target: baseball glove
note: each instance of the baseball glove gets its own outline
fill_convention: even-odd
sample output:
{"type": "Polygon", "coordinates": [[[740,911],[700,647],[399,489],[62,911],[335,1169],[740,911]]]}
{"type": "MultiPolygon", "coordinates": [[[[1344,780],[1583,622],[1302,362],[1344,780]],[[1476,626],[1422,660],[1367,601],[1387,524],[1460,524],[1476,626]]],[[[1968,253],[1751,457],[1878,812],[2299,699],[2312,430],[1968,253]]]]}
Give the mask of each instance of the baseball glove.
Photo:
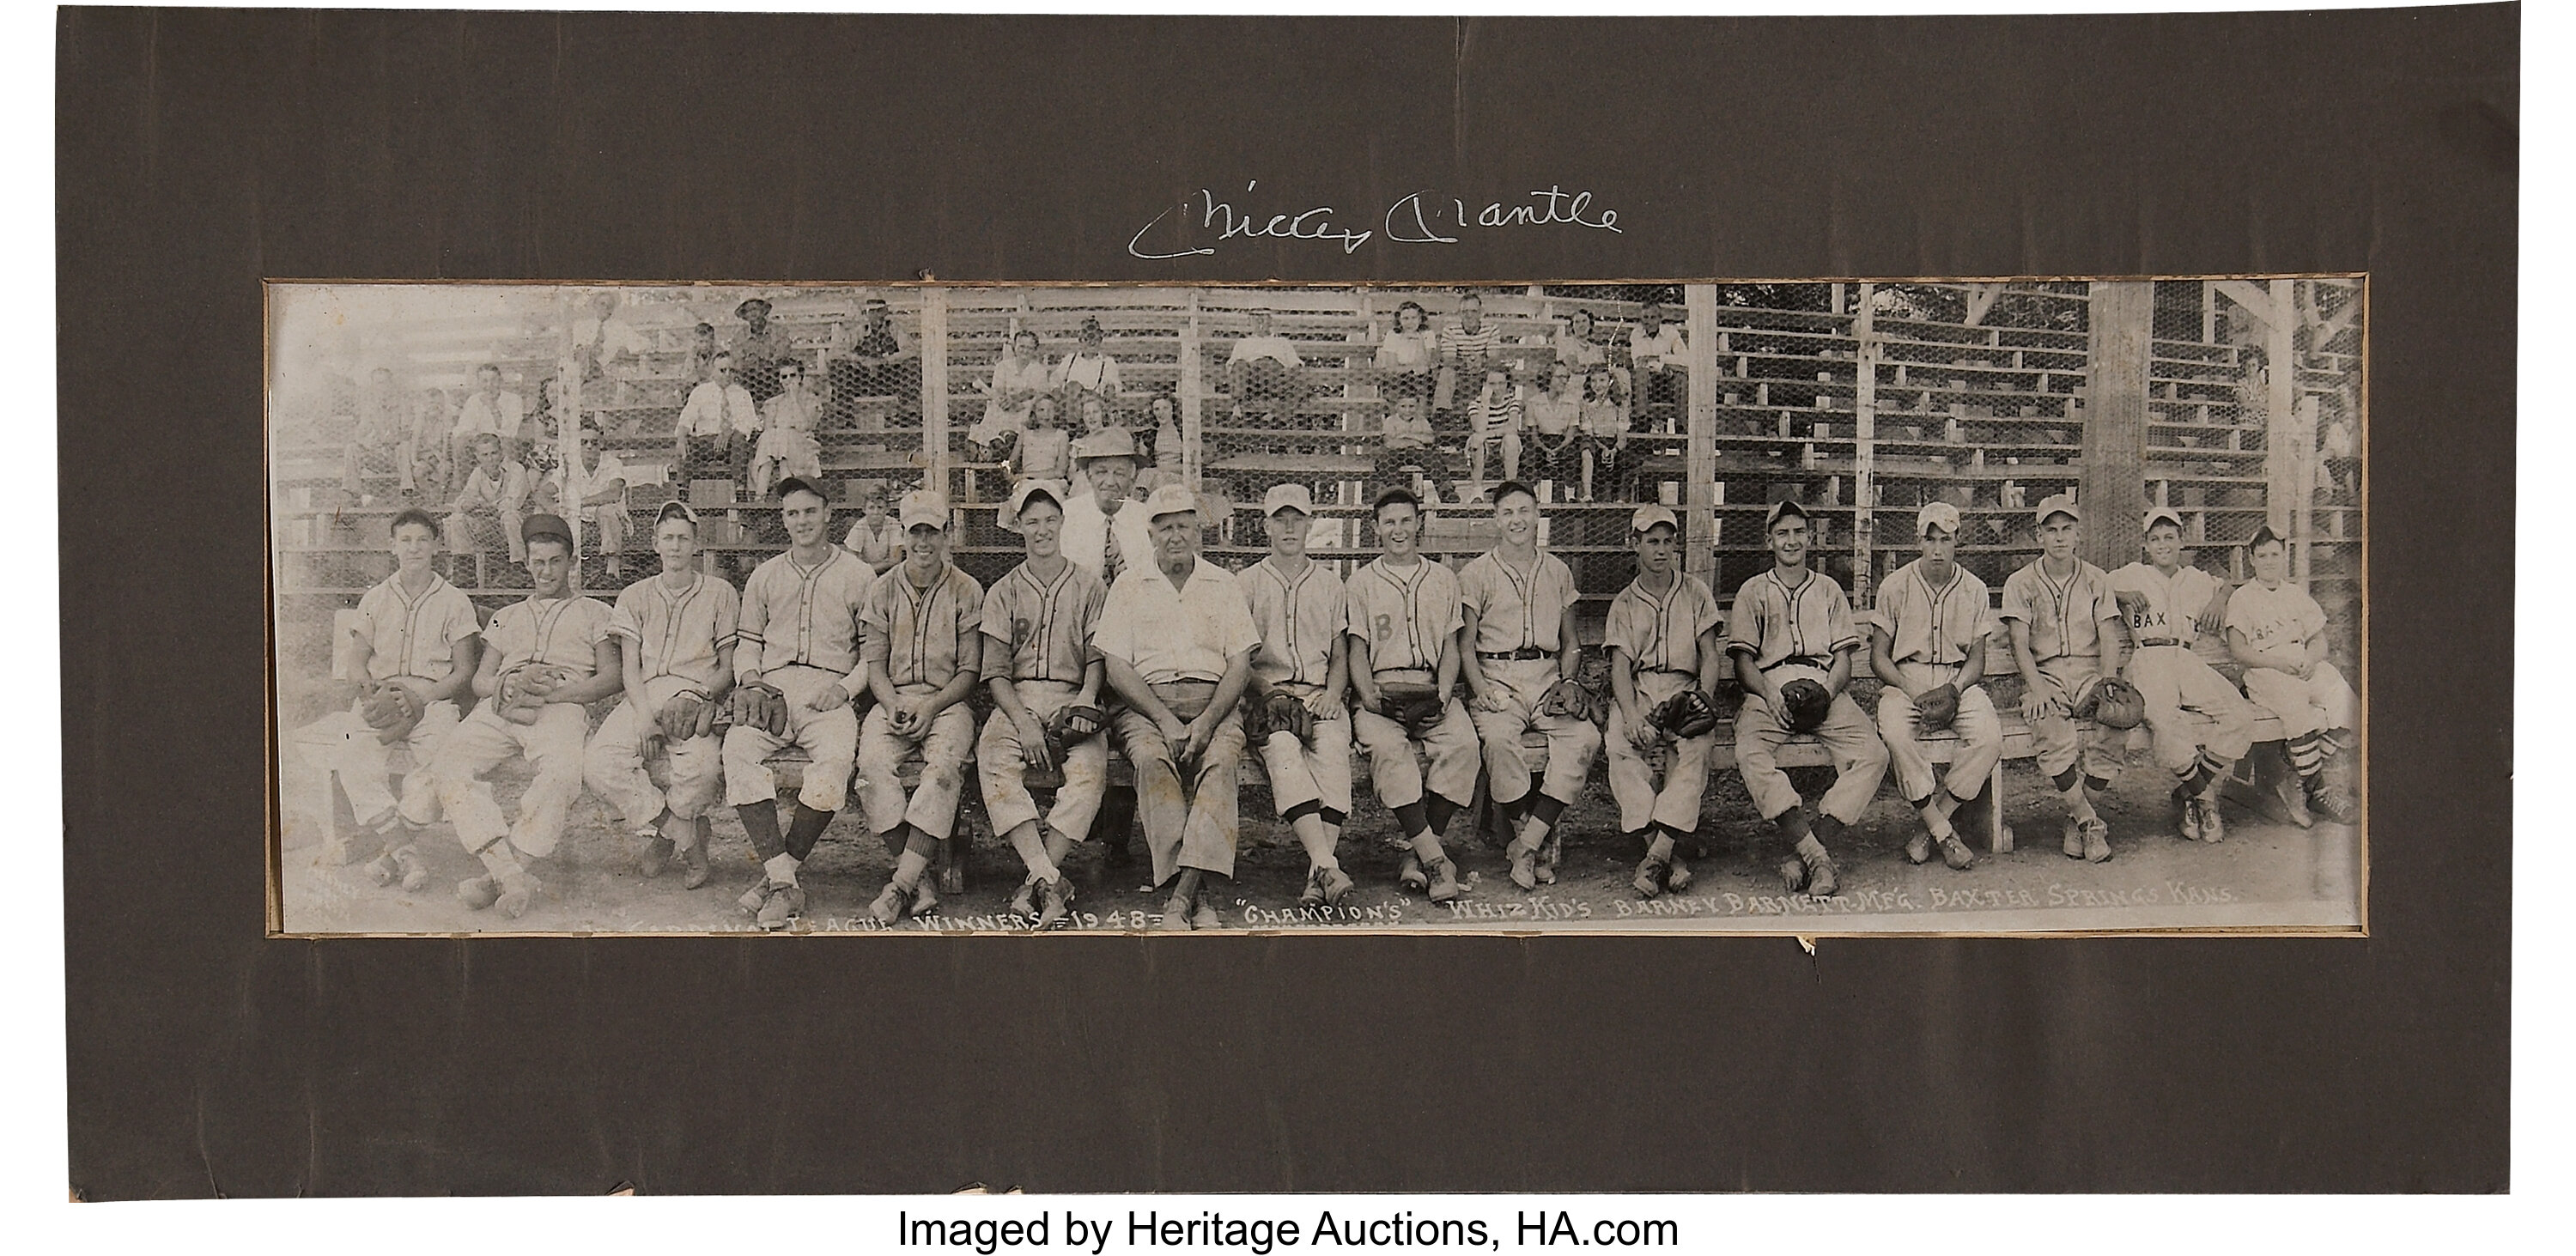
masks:
{"type": "Polygon", "coordinates": [[[1313,716],[1303,700],[1285,690],[1273,690],[1262,702],[1246,705],[1247,736],[1257,745],[1266,741],[1271,734],[1282,731],[1291,732],[1300,743],[1311,743],[1313,716]]]}
{"type": "Polygon", "coordinates": [[[1403,726],[1409,738],[1420,740],[1429,737],[1444,721],[1447,704],[1443,695],[1432,685],[1408,682],[1390,682],[1380,686],[1379,714],[1403,726]]]}
{"type": "Polygon", "coordinates": [[[504,718],[512,722],[527,725],[536,721],[550,694],[570,681],[571,673],[563,667],[546,664],[529,664],[502,675],[494,697],[495,709],[504,718]]]}
{"type": "Polygon", "coordinates": [[[1043,728],[1050,755],[1060,764],[1067,749],[1100,734],[1106,726],[1104,714],[1096,706],[1068,705],[1057,709],[1044,721],[1043,728]]]}
{"type": "Polygon", "coordinates": [[[1785,717],[1785,726],[1795,733],[1810,733],[1822,725],[1831,709],[1832,696],[1825,686],[1811,679],[1799,677],[1780,687],[1785,717]]]}
{"type": "Polygon", "coordinates": [[[1955,685],[1945,683],[1925,693],[1915,700],[1917,716],[1922,728],[1928,731],[1947,729],[1953,724],[1958,712],[1959,692],[1955,685]]]}
{"type": "Polygon", "coordinates": [[[660,733],[668,741],[674,743],[708,735],[714,722],[715,706],[709,695],[694,689],[680,691],[663,704],[657,716],[660,733]]]}
{"type": "Polygon", "coordinates": [[[360,712],[366,725],[377,732],[381,742],[388,744],[404,739],[416,728],[423,714],[424,706],[417,694],[400,682],[389,680],[374,682],[364,687],[360,695],[360,712]]]}
{"type": "Polygon", "coordinates": [[[1716,727],[1720,718],[1717,708],[1704,691],[1694,685],[1680,690],[1653,709],[1648,718],[1659,730],[1677,739],[1689,739],[1706,735],[1716,727]]]}
{"type": "Polygon", "coordinates": [[[774,736],[784,736],[788,725],[787,701],[781,691],[765,683],[756,682],[751,684],[738,686],[729,694],[730,723],[736,726],[760,728],[774,736]]]}
{"type": "Polygon", "coordinates": [[[2073,703],[2072,714],[2075,719],[2090,719],[2101,726],[2118,730],[2133,729],[2143,722],[2145,715],[2144,696],[2130,683],[2116,677],[2096,679],[2085,686],[2073,703]]]}
{"type": "Polygon", "coordinates": [[[1595,719],[1595,706],[1594,693],[1572,677],[1563,677],[1556,682],[1542,698],[1537,708],[1539,714],[1557,715],[1587,721],[1595,719]]]}

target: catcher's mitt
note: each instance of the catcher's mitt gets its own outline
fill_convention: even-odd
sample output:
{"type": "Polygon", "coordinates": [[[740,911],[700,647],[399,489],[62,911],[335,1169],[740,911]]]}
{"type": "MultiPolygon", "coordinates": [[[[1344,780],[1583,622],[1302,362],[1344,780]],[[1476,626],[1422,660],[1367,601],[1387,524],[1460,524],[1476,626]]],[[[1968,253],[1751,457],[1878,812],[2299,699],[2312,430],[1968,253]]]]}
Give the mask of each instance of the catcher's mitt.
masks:
{"type": "Polygon", "coordinates": [[[2101,726],[2117,730],[2133,729],[2143,722],[2145,715],[2144,696],[2130,683],[2116,677],[2097,679],[2087,684],[2074,701],[2072,715],[2079,720],[2088,718],[2101,726]]]}
{"type": "Polygon", "coordinates": [[[1060,764],[1067,749],[1100,734],[1106,727],[1105,717],[1098,707],[1083,705],[1067,705],[1056,710],[1044,721],[1043,729],[1051,756],[1060,764]]]}
{"type": "Polygon", "coordinates": [[[657,715],[659,730],[664,739],[671,742],[678,742],[708,735],[712,729],[716,712],[714,703],[706,693],[694,689],[680,691],[663,704],[657,715]]]}
{"type": "Polygon", "coordinates": [[[1678,739],[1688,739],[1706,735],[1716,727],[1720,718],[1717,708],[1704,691],[1694,685],[1680,690],[1655,707],[1649,716],[1650,722],[1663,732],[1678,739]]]}
{"type": "Polygon", "coordinates": [[[1925,693],[1915,700],[1917,716],[1922,728],[1928,731],[1946,729],[1952,725],[1958,713],[1959,692],[1955,685],[1945,683],[1925,693]]]}
{"type": "Polygon", "coordinates": [[[1300,743],[1311,743],[1313,716],[1303,700],[1285,690],[1273,690],[1261,702],[1247,704],[1245,714],[1247,737],[1255,745],[1266,742],[1271,734],[1282,731],[1291,732],[1300,743]]]}
{"type": "Polygon", "coordinates": [[[729,694],[730,723],[736,726],[759,728],[775,736],[784,736],[788,726],[787,702],[781,690],[765,683],[756,682],[751,684],[738,686],[729,694]]]}
{"type": "Polygon", "coordinates": [[[1824,722],[1831,710],[1832,696],[1823,684],[1800,676],[1780,687],[1785,726],[1793,732],[1801,733],[1812,732],[1824,722]]]}
{"type": "Polygon", "coordinates": [[[551,693],[570,681],[571,673],[561,666],[546,664],[529,664],[502,675],[494,697],[495,709],[504,719],[524,725],[534,723],[551,693]]]}
{"type": "Polygon", "coordinates": [[[368,727],[376,731],[382,743],[389,744],[404,739],[416,728],[423,714],[424,706],[418,695],[398,681],[385,680],[371,683],[361,690],[359,705],[362,718],[368,727]]]}
{"type": "Polygon", "coordinates": [[[1380,686],[1380,714],[1404,727],[1408,736],[1415,740],[1427,739],[1445,719],[1447,703],[1443,695],[1432,685],[1409,682],[1390,682],[1380,686]]]}

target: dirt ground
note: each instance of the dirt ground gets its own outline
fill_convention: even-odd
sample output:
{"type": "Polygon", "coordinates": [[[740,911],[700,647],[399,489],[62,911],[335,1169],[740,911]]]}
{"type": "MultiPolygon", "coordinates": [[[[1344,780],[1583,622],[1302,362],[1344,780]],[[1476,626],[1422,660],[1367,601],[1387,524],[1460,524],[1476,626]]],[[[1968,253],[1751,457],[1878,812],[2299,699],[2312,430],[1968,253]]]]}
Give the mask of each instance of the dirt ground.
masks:
{"type": "MultiPolygon", "coordinates": [[[[1761,932],[2094,930],[2148,927],[2346,927],[2356,921],[2359,854],[2354,830],[2321,822],[2305,831],[2230,804],[2224,844],[2187,843],[2178,838],[2161,771],[2133,762],[2102,806],[2116,857],[2100,866],[2067,859],[2059,849],[2063,807],[2027,762],[2006,765],[2006,819],[2019,837],[2013,850],[1957,872],[1939,862],[1912,866],[1901,851],[1919,821],[1888,788],[1833,852],[1842,872],[1842,893],[1830,899],[1784,895],[1774,868],[1784,850],[1729,770],[1713,778],[1691,889],[1647,903],[1628,885],[1642,847],[1615,832],[1615,806],[1599,776],[1569,813],[1559,882],[1527,894],[1510,884],[1499,842],[1467,836],[1471,816],[1453,822],[1449,845],[1471,888],[1462,900],[1437,906],[1394,885],[1393,817],[1366,798],[1342,838],[1341,859],[1359,886],[1341,906],[1317,914],[1296,907],[1307,868],[1292,835],[1273,820],[1266,790],[1246,786],[1239,875],[1221,896],[1229,929],[1675,930],[1761,932]]],[[[452,885],[480,870],[440,824],[421,843],[438,879],[419,895],[373,885],[360,866],[322,866],[320,828],[297,800],[314,797],[312,778],[290,757],[281,774],[288,820],[280,867],[287,931],[432,933],[726,932],[754,928],[734,900],[760,876],[737,819],[726,810],[715,819],[713,880],[686,892],[676,871],[648,881],[636,872],[637,840],[586,794],[556,855],[533,865],[547,891],[520,921],[466,909],[452,885]]],[[[810,896],[801,932],[873,931],[864,909],[885,881],[891,859],[848,811],[836,818],[801,879],[810,896]]],[[[1077,929],[1150,929],[1161,908],[1139,842],[1133,862],[1113,866],[1096,838],[1068,859],[1077,929]]],[[[1023,872],[1006,843],[978,834],[967,891],[902,930],[1013,931],[1029,927],[1004,909],[1023,872]]],[[[1826,770],[1792,772],[1810,800],[1830,781],[1826,770]]],[[[517,787],[504,771],[500,797],[513,807],[517,787]]]]}

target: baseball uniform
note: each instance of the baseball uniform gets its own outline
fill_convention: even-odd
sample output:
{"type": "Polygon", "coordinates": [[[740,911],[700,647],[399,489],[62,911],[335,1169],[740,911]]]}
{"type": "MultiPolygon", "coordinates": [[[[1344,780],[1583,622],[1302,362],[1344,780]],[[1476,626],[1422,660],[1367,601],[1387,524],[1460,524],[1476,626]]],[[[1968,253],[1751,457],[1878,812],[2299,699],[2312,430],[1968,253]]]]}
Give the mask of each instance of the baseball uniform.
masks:
{"type": "MultiPolygon", "coordinates": [[[[1407,567],[1393,565],[1382,555],[1355,572],[1346,590],[1350,634],[1366,644],[1374,681],[1435,684],[1440,651],[1463,627],[1460,581],[1444,564],[1425,559],[1407,567]]],[[[1476,729],[1462,702],[1450,695],[1442,722],[1422,743],[1429,769],[1427,782],[1404,726],[1372,710],[1353,711],[1353,733],[1370,754],[1372,784],[1381,802],[1391,809],[1422,801],[1426,790],[1462,808],[1472,800],[1481,759],[1476,729]]]]}
{"type": "MultiPolygon", "coordinates": [[[[1934,585],[1919,558],[1894,572],[1878,587],[1877,610],[1890,639],[1890,657],[1907,688],[1887,684],[1880,692],[1877,722],[1903,796],[1917,809],[1930,799],[1936,786],[1934,768],[1919,738],[1915,704],[1908,692],[1957,683],[1972,648],[1985,636],[1989,591],[1980,578],[1955,563],[1948,583],[1934,585]]],[[[1948,771],[1951,797],[1963,800],[1975,798],[1985,789],[2002,753],[2002,728],[1999,716],[1981,683],[1959,687],[1955,717],[1950,726],[1959,741],[1948,771]]]]}
{"type": "Polygon", "coordinates": [[[838,684],[856,701],[865,691],[865,675],[859,652],[859,618],[876,578],[866,563],[834,546],[821,563],[807,568],[790,550],[768,559],[753,571],[742,592],[735,665],[738,679],[756,676],[779,690],[786,700],[789,728],[784,738],[748,725],[732,725],[724,740],[723,755],[726,801],[734,807],[776,799],[775,776],[763,760],[786,745],[802,746],[811,760],[803,774],[797,800],[812,811],[834,812],[844,805],[856,756],[859,721],[850,704],[819,712],[811,701],[829,685],[838,684]]]}
{"type": "MultiPolygon", "coordinates": [[[[1730,617],[1729,653],[1746,655],[1779,686],[1801,677],[1829,687],[1833,655],[1860,645],[1844,590],[1835,579],[1810,569],[1787,575],[1776,567],[1748,579],[1737,591],[1730,617]]],[[[1818,804],[1818,811],[1847,825],[1856,822],[1876,792],[1888,762],[1888,752],[1872,724],[1847,692],[1835,692],[1826,720],[1811,733],[1832,753],[1837,779],[1818,804]]],[[[1736,721],[1736,751],[1740,773],[1758,810],[1767,819],[1778,819],[1801,805],[1800,795],[1776,760],[1778,749],[1792,737],[1761,693],[1747,691],[1736,721]]]]}
{"type": "MultiPolygon", "coordinates": [[[[899,696],[921,697],[939,693],[960,674],[962,648],[981,633],[984,596],[980,584],[945,560],[926,586],[916,585],[909,563],[899,564],[877,580],[861,612],[862,655],[871,669],[880,669],[899,696]]],[[[858,747],[859,791],[871,830],[884,837],[906,824],[936,839],[946,840],[953,830],[966,760],[974,747],[977,731],[972,710],[962,700],[940,710],[917,741],[894,732],[891,707],[881,703],[870,710],[862,725],[858,747]],[[908,796],[897,773],[917,745],[923,759],[918,781],[908,796]]]]}
{"type": "MultiPolygon", "coordinates": [[[[1091,639],[1108,595],[1097,575],[1068,561],[1054,581],[1040,581],[1025,562],[1006,573],[985,595],[981,618],[985,674],[1007,674],[1020,701],[1041,723],[1077,699],[1093,655],[1091,639]]],[[[975,755],[987,814],[996,833],[1004,834],[1041,817],[1025,783],[1027,766],[1018,724],[1010,712],[997,709],[986,721],[975,755]]],[[[1087,839],[1106,787],[1108,739],[1095,735],[1067,748],[1058,769],[1063,780],[1044,819],[1047,827],[1075,842],[1087,839]]]]}
{"type": "Polygon", "coordinates": [[[2144,698],[2155,760],[2179,776],[2193,775],[2196,765],[2222,775],[2251,748],[2252,712],[2239,692],[2195,653],[2196,619],[2221,590],[2215,577],[2194,567],[2179,567],[2170,577],[2141,561],[2111,572],[2106,580],[2135,647],[2126,666],[2127,677],[2144,698]]]}
{"type": "MultiPolygon", "coordinates": [[[[358,703],[309,727],[297,741],[314,749],[317,765],[339,782],[361,827],[380,827],[396,814],[415,827],[434,823],[440,814],[434,782],[426,770],[443,735],[460,723],[460,710],[452,699],[427,703],[416,726],[401,741],[413,759],[399,806],[390,788],[389,745],[365,721],[358,703]]],[[[372,587],[361,597],[351,629],[367,646],[366,681],[398,680],[423,697],[451,672],[457,660],[457,644],[478,635],[481,626],[468,596],[434,572],[417,596],[402,591],[398,575],[372,587]]]]}
{"type": "MultiPolygon", "coordinates": [[[[1711,590],[1696,576],[1676,572],[1674,583],[1659,595],[1635,579],[1611,601],[1603,637],[1613,668],[1631,668],[1638,706],[1647,712],[1700,681],[1703,645],[1723,647],[1704,637],[1721,627],[1723,618],[1711,590]]],[[[1691,738],[1664,738],[1670,744],[1659,755],[1636,747],[1624,712],[1613,702],[1604,739],[1610,787],[1619,807],[1621,831],[1634,834],[1656,824],[1685,835],[1699,828],[1716,730],[1691,738]]]]}
{"type": "MultiPolygon", "coordinates": [[[[1126,661],[1167,707],[1187,722],[1203,712],[1234,657],[1251,651],[1261,642],[1236,576],[1201,558],[1183,587],[1176,588],[1157,564],[1132,565],[1109,591],[1092,642],[1100,655],[1126,661]]],[[[1227,713],[1186,780],[1160,727],[1140,711],[1122,706],[1112,724],[1134,772],[1139,822],[1152,855],[1155,885],[1166,883],[1184,866],[1232,877],[1239,829],[1238,769],[1245,742],[1239,711],[1227,713]]]]}
{"type": "Polygon", "coordinates": [[[2061,792],[2076,785],[2078,773],[2093,791],[2109,787],[2124,754],[2126,732],[2072,719],[2069,710],[2077,694],[2100,673],[2102,635],[2121,619],[2106,576],[2099,568],[2078,558],[2064,578],[2049,573],[2042,558],[2016,571],[2006,582],[1998,618],[2025,625],[2031,658],[2057,702],[2058,710],[2030,724],[2038,767],[2061,792]]]}
{"type": "MultiPolygon", "coordinates": [[[[583,786],[583,751],[590,724],[584,706],[556,701],[542,705],[534,722],[522,725],[499,715],[497,692],[443,738],[431,766],[438,793],[466,850],[480,855],[506,837],[515,852],[540,859],[555,850],[569,808],[583,786]],[[489,783],[480,778],[515,752],[524,756],[537,773],[521,797],[517,824],[506,824],[489,783]]],[[[497,655],[499,677],[535,664],[560,666],[577,681],[594,675],[597,643],[608,636],[613,612],[608,605],[590,597],[570,596],[541,600],[533,597],[500,609],[483,635],[488,649],[497,655]]]]}
{"type": "MultiPolygon", "coordinates": [[[[1345,586],[1330,572],[1311,560],[1294,578],[1282,574],[1274,556],[1245,569],[1240,578],[1261,643],[1253,658],[1254,675],[1272,688],[1305,700],[1325,689],[1334,643],[1349,623],[1345,586]]],[[[1257,751],[1262,758],[1277,809],[1283,817],[1309,804],[1319,808],[1327,826],[1345,825],[1354,800],[1351,767],[1351,724],[1340,694],[1333,694],[1332,716],[1313,721],[1311,746],[1299,740],[1292,730],[1276,730],[1257,751]]]]}
{"type": "MultiPolygon", "coordinates": [[[[2323,734],[2357,728],[2358,696],[2334,664],[2320,659],[2304,681],[2290,672],[2264,667],[2247,667],[2242,674],[2246,694],[2256,703],[2273,713],[2283,725],[2292,764],[2302,777],[2313,776],[2332,753],[2334,743],[2323,734]]],[[[2258,651],[2287,650],[2304,655],[2306,644],[2326,629],[2325,612],[2307,592],[2291,584],[2267,585],[2257,582],[2237,588],[2227,607],[2226,627],[2244,634],[2258,651]]]]}
{"type": "MultiPolygon", "coordinates": [[[[727,581],[700,571],[676,588],[660,575],[630,585],[619,594],[608,629],[624,651],[640,652],[646,696],[655,711],[685,691],[710,700],[731,682],[720,670],[720,651],[734,642],[739,622],[739,596],[727,581]]],[[[655,714],[639,707],[631,696],[620,702],[592,737],[585,755],[585,774],[592,791],[612,805],[632,828],[650,826],[666,807],[677,819],[696,820],[720,799],[723,785],[722,744],[713,734],[668,742],[669,791],[655,787],[644,766],[646,743],[661,733],[655,714]]]]}
{"type": "Polygon", "coordinates": [[[1483,751],[1490,795],[1498,805],[1511,806],[1530,792],[1533,770],[1521,736],[1534,728],[1547,739],[1542,794],[1566,803],[1578,798],[1602,739],[1600,728],[1586,719],[1537,710],[1560,677],[1560,651],[1573,643],[1558,640],[1564,611],[1577,597],[1571,570],[1561,559],[1541,551],[1527,569],[1515,569],[1494,551],[1470,561],[1458,575],[1463,605],[1478,615],[1476,639],[1469,643],[1490,693],[1503,701],[1502,711],[1474,710],[1473,718],[1483,751]]]}

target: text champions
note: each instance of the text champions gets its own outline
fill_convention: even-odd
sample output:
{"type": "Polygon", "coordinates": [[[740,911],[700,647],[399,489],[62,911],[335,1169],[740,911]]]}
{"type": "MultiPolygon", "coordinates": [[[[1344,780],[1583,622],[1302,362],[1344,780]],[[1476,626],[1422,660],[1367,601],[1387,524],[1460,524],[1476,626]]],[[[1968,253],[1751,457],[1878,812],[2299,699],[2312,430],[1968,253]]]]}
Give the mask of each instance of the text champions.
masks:
{"type": "MultiPolygon", "coordinates": [[[[1329,204],[1272,211],[1239,207],[1208,189],[1156,215],[1129,239],[1128,254],[1139,259],[1162,260],[1213,255],[1228,241],[1274,239],[1338,245],[1346,255],[1375,238],[1398,244],[1457,244],[1470,232],[1489,229],[1567,227],[1623,234],[1616,210],[1594,206],[1594,193],[1551,187],[1529,192],[1525,201],[1486,200],[1480,203],[1427,190],[1408,193],[1377,213],[1359,217],[1329,204]]],[[[1256,194],[1258,180],[1246,182],[1243,195],[1256,194]]]]}
{"type": "Polygon", "coordinates": [[[1407,1211],[1371,1217],[1339,1216],[1324,1210],[1311,1226],[1267,1217],[1242,1218],[1204,1209],[1195,1215],[1129,1211],[1122,1226],[1112,1215],[1088,1219],[1068,1209],[1058,1217],[1044,1212],[1029,1220],[943,1219],[897,1214],[897,1247],[962,1248],[990,1256],[1006,1248],[1060,1248],[1100,1256],[1113,1241],[1123,1248],[1243,1248],[1251,1256],[1268,1256],[1277,1249],[1299,1247],[1404,1248],[1414,1247],[1491,1249],[1495,1240],[1482,1219],[1427,1218],[1407,1211]]]}

